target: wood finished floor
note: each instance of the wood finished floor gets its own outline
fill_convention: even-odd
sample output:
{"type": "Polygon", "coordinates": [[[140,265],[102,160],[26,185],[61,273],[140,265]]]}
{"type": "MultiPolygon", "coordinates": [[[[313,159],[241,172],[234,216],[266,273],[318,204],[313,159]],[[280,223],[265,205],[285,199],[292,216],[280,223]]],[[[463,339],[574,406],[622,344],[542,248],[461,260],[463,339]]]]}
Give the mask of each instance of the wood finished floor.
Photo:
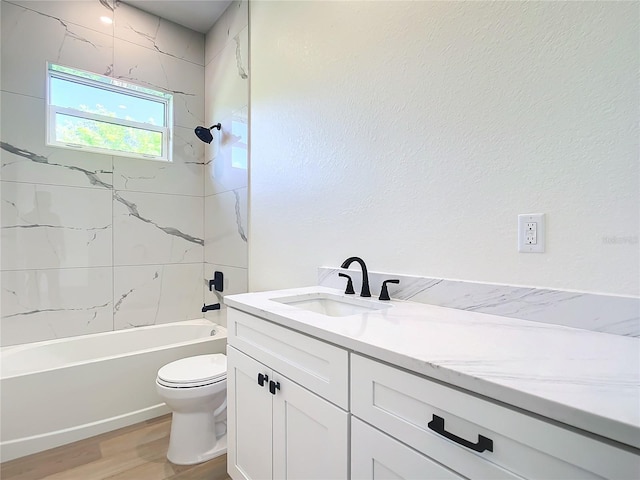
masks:
{"type": "Polygon", "coordinates": [[[104,479],[117,480],[229,480],[226,470],[226,454],[201,464],[189,466],[179,466],[170,463],[166,458],[169,439],[171,416],[168,415],[53,449],[0,464],[0,479],[5,480],[100,480],[104,479]]]}

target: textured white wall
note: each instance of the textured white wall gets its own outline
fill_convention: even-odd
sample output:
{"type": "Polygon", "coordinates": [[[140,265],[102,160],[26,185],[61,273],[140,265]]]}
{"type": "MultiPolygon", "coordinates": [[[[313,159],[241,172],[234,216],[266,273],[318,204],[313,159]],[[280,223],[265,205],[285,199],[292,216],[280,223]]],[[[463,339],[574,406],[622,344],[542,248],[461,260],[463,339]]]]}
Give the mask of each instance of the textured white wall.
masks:
{"type": "Polygon", "coordinates": [[[638,3],[530,2],[252,2],[250,13],[251,45],[251,142],[249,248],[249,289],[256,290],[315,284],[317,265],[337,265],[350,254],[363,257],[372,270],[481,281],[638,295],[639,283],[638,52],[638,3]],[[517,213],[547,213],[547,251],[543,254],[518,254],[516,247],[517,213]]]}

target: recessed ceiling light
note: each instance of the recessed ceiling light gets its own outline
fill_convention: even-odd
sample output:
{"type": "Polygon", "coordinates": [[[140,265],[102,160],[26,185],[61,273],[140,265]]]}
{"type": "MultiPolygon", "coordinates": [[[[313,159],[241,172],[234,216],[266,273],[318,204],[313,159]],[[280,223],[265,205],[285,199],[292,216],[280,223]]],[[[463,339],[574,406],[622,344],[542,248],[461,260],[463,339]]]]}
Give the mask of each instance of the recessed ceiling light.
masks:
{"type": "Polygon", "coordinates": [[[103,23],[108,24],[108,25],[113,23],[113,22],[112,18],[105,16],[101,16],[100,19],[103,23]]]}

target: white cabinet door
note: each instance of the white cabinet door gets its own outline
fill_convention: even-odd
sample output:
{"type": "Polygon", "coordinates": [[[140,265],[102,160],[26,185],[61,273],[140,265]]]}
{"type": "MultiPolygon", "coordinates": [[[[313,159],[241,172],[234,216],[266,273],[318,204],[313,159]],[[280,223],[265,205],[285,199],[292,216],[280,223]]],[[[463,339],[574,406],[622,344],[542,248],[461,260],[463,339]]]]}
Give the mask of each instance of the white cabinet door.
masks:
{"type": "Polygon", "coordinates": [[[274,372],[275,380],[280,386],[273,397],[273,478],[280,480],[335,480],[348,478],[348,414],[344,411],[284,377],[278,377],[278,373],[274,372]]]}
{"type": "Polygon", "coordinates": [[[412,480],[416,479],[429,480],[439,479],[454,480],[459,480],[464,478],[434,461],[368,425],[355,417],[351,418],[351,479],[356,480],[412,480]]]}
{"type": "Polygon", "coordinates": [[[227,352],[228,404],[228,473],[235,480],[265,480],[270,479],[289,480],[342,480],[348,478],[348,413],[342,410],[232,347],[228,346],[227,352]],[[263,387],[258,383],[261,377],[263,387]]]}
{"type": "Polygon", "coordinates": [[[262,480],[272,478],[272,396],[268,391],[268,381],[273,373],[268,368],[231,347],[227,348],[227,388],[228,444],[228,472],[233,479],[262,480]],[[263,382],[264,386],[258,384],[258,374],[269,376],[268,380],[263,382]]]}

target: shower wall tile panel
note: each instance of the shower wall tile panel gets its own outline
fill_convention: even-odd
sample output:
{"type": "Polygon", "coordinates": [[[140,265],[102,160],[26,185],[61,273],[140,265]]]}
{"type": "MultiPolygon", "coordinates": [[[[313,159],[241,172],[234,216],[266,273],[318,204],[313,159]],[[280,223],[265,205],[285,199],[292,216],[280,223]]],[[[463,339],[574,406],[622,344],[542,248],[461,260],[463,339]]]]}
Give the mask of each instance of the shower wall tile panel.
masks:
{"type": "MultiPolygon", "coordinates": [[[[389,293],[392,299],[407,300],[463,310],[492,314],[538,322],[561,325],[611,334],[640,337],[640,298],[597,294],[586,292],[566,291],[507,285],[492,284],[375,272],[369,272],[372,295],[378,295],[383,280],[394,278],[401,280],[399,285],[388,284],[389,293]]],[[[347,272],[352,278],[357,290],[361,284],[361,274],[357,269],[350,270],[322,267],[318,271],[319,285],[342,289],[346,285],[343,278],[338,277],[338,272],[347,272]]]]}
{"type": "Polygon", "coordinates": [[[114,267],[114,329],[120,329],[180,321],[197,318],[202,318],[202,305],[203,263],[196,264],[135,266],[131,267],[114,267]]]}
{"type": "Polygon", "coordinates": [[[38,98],[5,92],[1,92],[3,108],[1,112],[2,132],[2,140],[0,154],[2,179],[7,181],[104,189],[110,189],[113,183],[112,164],[112,156],[45,146],[45,100],[38,98]]]}
{"type": "Polygon", "coordinates": [[[110,266],[112,262],[112,236],[111,191],[104,189],[83,188],[7,182],[2,182],[2,217],[1,221],[2,247],[2,270],[13,270],[98,266],[110,266]]]}
{"type": "Polygon", "coordinates": [[[216,270],[222,271],[225,277],[224,292],[210,292],[205,284],[204,295],[206,303],[222,302],[221,311],[206,312],[205,317],[226,326],[226,309],[223,302],[225,295],[247,292],[247,233],[248,151],[248,85],[249,79],[248,44],[248,1],[233,1],[206,36],[205,45],[205,104],[205,122],[207,126],[221,122],[222,131],[213,130],[214,141],[205,147],[204,193],[205,197],[205,278],[211,278],[216,270]]]}
{"type": "Polygon", "coordinates": [[[233,112],[247,105],[247,95],[249,68],[248,55],[248,27],[246,27],[229,41],[225,47],[205,68],[205,84],[209,86],[215,86],[215,95],[207,96],[205,111],[207,118],[214,112],[220,120],[231,116],[233,112]]]}
{"type": "Polygon", "coordinates": [[[240,31],[248,25],[248,0],[237,0],[232,2],[208,33],[205,40],[205,64],[208,64],[215,58],[240,31]]]}
{"type": "Polygon", "coordinates": [[[227,44],[220,52],[205,68],[205,84],[216,94],[207,96],[205,111],[208,125],[220,122],[223,128],[220,132],[214,131],[214,141],[205,148],[206,165],[207,171],[205,177],[205,196],[247,186],[248,182],[247,168],[248,162],[248,62],[248,27],[244,27],[235,37],[231,38],[227,44]]]}
{"type": "MultiPolygon", "coordinates": [[[[49,61],[102,74],[109,74],[113,60],[113,37],[66,21],[54,15],[44,14],[5,2],[3,2],[1,24],[2,66],[2,90],[45,99],[46,62],[49,61]]],[[[62,2],[50,2],[63,5],[63,13],[70,11],[62,2]]]]}
{"type": "Polygon", "coordinates": [[[205,166],[205,195],[212,195],[246,187],[248,186],[248,107],[232,112],[231,117],[222,118],[223,127],[219,139],[214,146],[207,149],[208,153],[212,156],[205,166]]]}
{"type": "Polygon", "coordinates": [[[173,94],[174,118],[174,125],[192,128],[202,123],[204,116],[203,100],[204,96],[204,67],[193,63],[189,62],[116,38],[114,42],[114,58],[113,77],[120,78],[154,89],[159,89],[173,94]]]}
{"type": "Polygon", "coordinates": [[[193,136],[193,128],[204,120],[204,36],[112,0],[72,1],[2,1],[1,30],[2,130],[0,139],[2,218],[1,246],[2,300],[0,311],[4,342],[12,344],[89,333],[134,325],[202,317],[204,240],[204,145],[193,136]],[[174,115],[173,162],[156,162],[49,147],[45,146],[45,82],[47,61],[121,78],[174,93],[174,115]],[[115,20],[111,26],[99,20],[102,16],[115,20]],[[119,289],[114,298],[114,271],[119,289]],[[121,320],[113,325],[114,308],[121,320]]]}
{"type": "Polygon", "coordinates": [[[242,268],[247,268],[247,188],[243,188],[205,197],[205,251],[204,256],[205,262],[242,268]]]}
{"type": "Polygon", "coordinates": [[[116,37],[179,59],[184,60],[203,66],[204,62],[204,35],[133,7],[118,1],[114,13],[114,25],[116,37]]]}
{"type": "Polygon", "coordinates": [[[114,31],[113,24],[106,23],[101,21],[101,17],[106,17],[113,20],[113,7],[117,0],[64,0],[60,1],[50,0],[9,0],[9,2],[37,12],[41,15],[46,15],[63,21],[67,24],[73,24],[78,25],[112,36],[114,31]]]}
{"type": "Polygon", "coordinates": [[[114,191],[114,265],[130,265],[203,262],[203,198],[175,195],[114,191]]]}
{"type": "Polygon", "coordinates": [[[2,330],[2,342],[3,346],[109,331],[113,329],[113,307],[112,270],[109,266],[95,268],[49,269],[20,270],[1,272],[2,330]]]}
{"type": "Polygon", "coordinates": [[[118,190],[156,193],[177,194],[195,196],[202,196],[203,190],[204,160],[203,162],[204,144],[196,138],[191,128],[175,127],[174,132],[173,161],[169,162],[135,159],[114,156],[113,164],[114,178],[114,188],[118,190]]]}

